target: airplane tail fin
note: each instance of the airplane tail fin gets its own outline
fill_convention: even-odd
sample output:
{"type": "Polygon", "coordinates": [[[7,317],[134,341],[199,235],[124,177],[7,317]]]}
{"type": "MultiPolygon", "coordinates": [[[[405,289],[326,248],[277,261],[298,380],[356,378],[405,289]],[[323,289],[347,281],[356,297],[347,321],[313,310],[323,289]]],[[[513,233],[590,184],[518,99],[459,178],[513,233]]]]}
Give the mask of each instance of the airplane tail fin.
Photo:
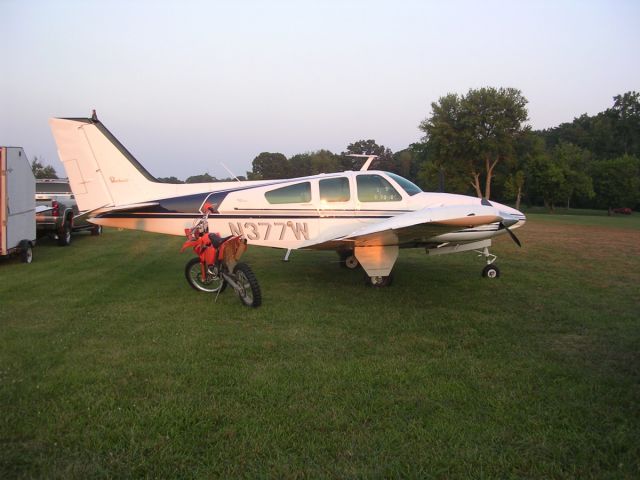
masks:
{"type": "Polygon", "coordinates": [[[115,207],[150,200],[162,189],[163,184],[158,182],[107,129],[94,115],[93,118],[53,118],[49,120],[50,126],[57,145],[58,153],[67,175],[73,192],[80,210],[94,210],[104,207],[115,207]]]}

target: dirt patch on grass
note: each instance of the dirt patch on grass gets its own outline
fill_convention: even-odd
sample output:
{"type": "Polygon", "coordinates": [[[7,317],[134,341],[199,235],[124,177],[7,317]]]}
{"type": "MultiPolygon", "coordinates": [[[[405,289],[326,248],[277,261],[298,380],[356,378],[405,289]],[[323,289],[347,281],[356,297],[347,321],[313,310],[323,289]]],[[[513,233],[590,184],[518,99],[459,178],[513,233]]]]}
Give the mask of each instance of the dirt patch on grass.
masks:
{"type": "Polygon", "coordinates": [[[614,289],[620,293],[622,300],[630,302],[633,286],[640,284],[640,231],[607,227],[540,222],[533,220],[516,232],[524,245],[521,251],[505,239],[500,239],[502,246],[510,249],[524,262],[525,268],[531,268],[542,274],[549,275],[550,279],[556,276],[567,278],[572,277],[577,289],[582,285],[591,287],[594,294],[605,295],[608,289],[614,289]]]}
{"type": "Polygon", "coordinates": [[[587,256],[598,259],[614,258],[618,259],[627,256],[640,256],[640,232],[633,230],[597,227],[593,226],[569,225],[542,223],[533,221],[526,224],[522,229],[517,232],[527,247],[535,248],[539,246],[546,249],[550,246],[559,250],[566,250],[574,252],[581,252],[583,256],[587,256]]]}

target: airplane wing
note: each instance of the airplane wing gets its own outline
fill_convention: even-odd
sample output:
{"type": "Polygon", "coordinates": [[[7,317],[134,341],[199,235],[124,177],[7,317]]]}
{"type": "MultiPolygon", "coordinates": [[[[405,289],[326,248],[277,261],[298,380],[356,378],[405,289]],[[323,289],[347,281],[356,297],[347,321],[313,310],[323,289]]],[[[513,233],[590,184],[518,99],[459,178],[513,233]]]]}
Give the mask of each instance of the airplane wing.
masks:
{"type": "Polygon", "coordinates": [[[488,206],[451,206],[445,207],[426,208],[392,217],[361,228],[341,237],[327,238],[309,242],[302,248],[312,248],[316,249],[329,248],[337,248],[341,244],[348,243],[352,246],[373,246],[396,245],[419,243],[426,243],[433,237],[451,232],[502,221],[503,219],[496,208],[488,206]]]}

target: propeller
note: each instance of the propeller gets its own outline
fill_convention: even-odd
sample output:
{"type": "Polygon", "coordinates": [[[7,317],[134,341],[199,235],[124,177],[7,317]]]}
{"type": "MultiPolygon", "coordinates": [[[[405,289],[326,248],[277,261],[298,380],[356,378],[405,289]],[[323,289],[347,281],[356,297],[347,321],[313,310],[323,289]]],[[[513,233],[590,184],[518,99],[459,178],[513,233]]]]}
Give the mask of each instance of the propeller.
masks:
{"type": "Polygon", "coordinates": [[[505,219],[499,223],[499,230],[503,229],[506,230],[509,235],[514,242],[518,247],[522,247],[521,243],[517,237],[516,236],[505,223],[506,220],[510,225],[509,226],[513,225],[513,224],[517,223],[517,220],[513,219],[505,219]]]}

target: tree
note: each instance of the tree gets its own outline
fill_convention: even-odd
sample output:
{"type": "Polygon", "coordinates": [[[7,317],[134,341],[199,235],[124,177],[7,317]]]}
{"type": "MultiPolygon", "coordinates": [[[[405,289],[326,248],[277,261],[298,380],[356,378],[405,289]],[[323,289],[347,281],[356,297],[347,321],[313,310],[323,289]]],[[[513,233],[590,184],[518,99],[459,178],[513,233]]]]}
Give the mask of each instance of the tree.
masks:
{"type": "Polygon", "coordinates": [[[516,210],[520,210],[520,207],[525,185],[525,174],[523,170],[518,170],[510,176],[508,176],[505,182],[505,192],[509,198],[516,200],[515,206],[516,210]]]}
{"type": "Polygon", "coordinates": [[[640,156],[640,93],[633,91],[613,97],[614,103],[612,107],[593,116],[584,114],[576,118],[571,122],[563,123],[557,127],[539,132],[545,139],[550,149],[562,141],[568,142],[588,150],[598,159],[613,158],[619,157],[625,154],[640,156]]]}
{"type": "Polygon", "coordinates": [[[48,165],[44,165],[36,155],[34,158],[31,165],[34,176],[38,179],[57,179],[58,177],[54,167],[48,165]]]}
{"type": "Polygon", "coordinates": [[[311,160],[311,153],[303,153],[301,154],[297,154],[291,157],[289,160],[290,173],[292,178],[297,177],[301,177],[308,176],[312,174],[311,160]]]}
{"type": "Polygon", "coordinates": [[[495,169],[499,162],[513,161],[515,141],[530,128],[523,124],[528,120],[526,107],[527,101],[516,88],[488,88],[472,89],[464,96],[450,94],[431,104],[433,114],[418,126],[425,134],[424,140],[430,144],[430,150],[435,157],[434,164],[453,164],[466,172],[470,182],[478,197],[491,198],[491,184],[495,169]],[[481,185],[484,178],[484,191],[481,185]]]}
{"type": "Polygon", "coordinates": [[[322,149],[310,154],[311,174],[313,175],[321,173],[330,173],[342,171],[342,165],[340,159],[340,157],[327,150],[322,149]]]}
{"type": "Polygon", "coordinates": [[[217,182],[218,180],[213,176],[207,173],[204,173],[204,174],[192,176],[188,177],[185,181],[185,183],[189,184],[196,183],[208,183],[217,182]]]}
{"type": "Polygon", "coordinates": [[[285,155],[281,153],[262,152],[252,161],[252,171],[249,175],[249,179],[254,180],[289,178],[291,177],[290,165],[285,155]]]}
{"type": "Polygon", "coordinates": [[[521,202],[526,193],[528,185],[531,180],[529,174],[529,166],[534,158],[546,155],[545,142],[543,138],[538,134],[528,131],[520,137],[516,143],[514,164],[507,171],[505,175],[504,186],[504,194],[506,199],[515,200],[516,204],[516,209],[520,209],[521,202]]]}
{"type": "Polygon", "coordinates": [[[635,207],[640,200],[640,159],[629,155],[623,155],[621,157],[594,162],[593,169],[593,174],[594,188],[599,206],[607,208],[610,216],[614,207],[635,207]]]}
{"type": "Polygon", "coordinates": [[[426,190],[443,192],[448,191],[460,193],[471,193],[470,186],[467,177],[467,173],[463,169],[459,163],[447,163],[433,153],[434,144],[427,142],[422,142],[411,145],[418,163],[418,169],[416,175],[417,184],[426,190]]]}
{"type": "Polygon", "coordinates": [[[530,180],[530,193],[533,197],[541,198],[545,206],[550,212],[554,212],[556,203],[560,200],[566,198],[566,193],[568,186],[564,170],[558,165],[552,161],[551,157],[546,153],[532,158],[527,167],[527,176],[530,180]]]}
{"type": "Polygon", "coordinates": [[[565,196],[567,209],[570,208],[571,200],[576,197],[580,199],[591,199],[595,194],[593,188],[593,182],[588,172],[591,156],[590,152],[570,143],[562,141],[551,150],[551,158],[562,170],[566,180],[566,186],[563,192],[565,196]]]}
{"type": "Polygon", "coordinates": [[[174,176],[169,176],[171,177],[158,177],[157,180],[162,183],[179,184],[186,183],[174,176]]]}
{"type": "Polygon", "coordinates": [[[618,142],[621,147],[622,153],[632,155],[636,155],[640,154],[640,93],[632,91],[614,97],[614,104],[611,111],[616,121],[616,134],[618,142]]]}
{"type": "Polygon", "coordinates": [[[411,148],[406,148],[406,149],[393,153],[393,161],[395,168],[395,173],[397,173],[403,177],[412,180],[416,178],[418,170],[418,166],[416,158],[416,152],[411,148]]]}

